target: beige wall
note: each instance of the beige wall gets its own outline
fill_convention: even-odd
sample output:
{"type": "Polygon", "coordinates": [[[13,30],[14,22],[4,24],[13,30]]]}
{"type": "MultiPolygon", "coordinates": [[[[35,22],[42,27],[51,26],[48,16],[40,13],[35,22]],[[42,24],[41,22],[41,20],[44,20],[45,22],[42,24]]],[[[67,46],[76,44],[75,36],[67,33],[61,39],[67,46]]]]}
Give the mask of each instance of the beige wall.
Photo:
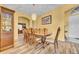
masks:
{"type": "Polygon", "coordinates": [[[64,41],[64,25],[67,24],[68,24],[68,15],[70,15],[65,13],[65,12],[74,7],[78,5],[72,4],[73,5],[69,4],[65,4],[67,5],[62,5],[62,6],[48,12],[38,17],[38,18],[36,22],[38,24],[37,27],[40,28],[48,28],[48,32],[51,33],[52,33],[52,39],[56,38],[55,37],[58,26],[60,26],[61,31],[60,32],[59,38],[57,39],[64,41]],[[49,15],[52,15],[52,24],[44,25],[41,24],[41,18],[49,15]]]}
{"type": "Polygon", "coordinates": [[[63,24],[64,26],[64,21],[61,19],[62,15],[60,15],[62,11],[61,12],[61,7],[59,8],[54,9],[56,10],[51,10],[51,12],[46,13],[38,17],[38,20],[36,21],[38,25],[37,27],[44,28],[48,28],[48,32],[51,33],[52,33],[52,39],[54,39],[56,34],[57,29],[60,25],[61,31],[59,36],[59,40],[63,40],[64,38],[64,32],[63,28],[64,30],[63,24]],[[41,25],[41,18],[45,16],[49,16],[47,15],[52,15],[52,24],[45,25],[41,25]]]}

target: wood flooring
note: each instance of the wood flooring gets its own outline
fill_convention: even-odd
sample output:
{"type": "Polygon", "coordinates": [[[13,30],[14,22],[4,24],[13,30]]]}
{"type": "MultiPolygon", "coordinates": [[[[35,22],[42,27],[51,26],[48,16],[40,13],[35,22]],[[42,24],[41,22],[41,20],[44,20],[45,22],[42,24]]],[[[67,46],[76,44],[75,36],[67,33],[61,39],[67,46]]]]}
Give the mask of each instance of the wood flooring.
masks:
{"type": "Polygon", "coordinates": [[[70,42],[60,42],[59,40],[58,44],[58,48],[56,48],[55,50],[54,45],[53,43],[48,44],[50,45],[45,45],[45,48],[42,47],[42,44],[40,44],[37,46],[25,44],[21,44],[21,45],[17,43],[16,45],[18,45],[13,48],[8,49],[4,51],[0,52],[0,54],[78,54],[79,52],[79,44],[70,42]]]}

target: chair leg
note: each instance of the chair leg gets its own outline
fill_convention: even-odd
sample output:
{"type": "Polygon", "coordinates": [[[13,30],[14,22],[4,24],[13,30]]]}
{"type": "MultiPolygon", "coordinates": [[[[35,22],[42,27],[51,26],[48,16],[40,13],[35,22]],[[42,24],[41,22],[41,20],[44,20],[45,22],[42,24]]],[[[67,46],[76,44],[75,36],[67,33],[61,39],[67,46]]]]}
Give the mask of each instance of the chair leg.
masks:
{"type": "Polygon", "coordinates": [[[57,52],[58,46],[58,42],[54,42],[54,46],[55,54],[57,52]]]}

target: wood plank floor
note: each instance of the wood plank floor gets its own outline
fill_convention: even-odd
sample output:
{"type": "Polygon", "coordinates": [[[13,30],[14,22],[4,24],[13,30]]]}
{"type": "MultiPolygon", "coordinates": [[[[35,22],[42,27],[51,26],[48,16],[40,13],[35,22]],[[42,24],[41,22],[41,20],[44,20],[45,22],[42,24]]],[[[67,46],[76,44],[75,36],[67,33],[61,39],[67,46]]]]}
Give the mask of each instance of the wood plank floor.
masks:
{"type": "Polygon", "coordinates": [[[20,44],[16,43],[17,46],[14,47],[14,48],[10,48],[11,49],[5,50],[6,51],[0,52],[0,54],[78,54],[79,53],[79,44],[76,43],[72,43],[72,42],[61,42],[60,41],[58,42],[59,45],[58,45],[58,48],[56,50],[54,49],[54,45],[52,44],[46,45],[45,48],[42,48],[42,45],[40,44],[38,46],[35,47],[34,45],[31,46],[31,45],[28,45],[28,44],[22,44],[20,45],[20,44]],[[56,51],[56,52],[55,52],[56,51]]]}
{"type": "MultiPolygon", "coordinates": [[[[58,48],[56,49],[55,50],[53,43],[48,45],[45,45],[45,49],[44,47],[43,49],[41,44],[37,45],[39,46],[32,45],[32,46],[25,43],[23,39],[23,35],[21,34],[20,34],[18,39],[19,40],[15,41],[14,48],[11,48],[4,51],[0,52],[0,54],[78,54],[79,52],[79,44],[77,43],[73,43],[68,41],[64,42],[60,42],[59,40],[58,44],[58,48]]],[[[53,42],[52,41],[52,40],[49,39],[49,41],[53,42]]]]}

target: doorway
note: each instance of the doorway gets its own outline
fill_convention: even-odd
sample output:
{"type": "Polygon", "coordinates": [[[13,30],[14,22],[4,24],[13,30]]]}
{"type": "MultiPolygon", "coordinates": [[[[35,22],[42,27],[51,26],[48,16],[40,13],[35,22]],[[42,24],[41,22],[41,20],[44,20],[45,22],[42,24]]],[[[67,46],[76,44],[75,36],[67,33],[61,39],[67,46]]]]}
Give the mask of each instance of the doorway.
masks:
{"type": "Polygon", "coordinates": [[[23,28],[27,26],[26,25],[25,23],[18,23],[18,41],[20,44],[24,44],[23,35],[23,28]]]}
{"type": "Polygon", "coordinates": [[[25,28],[26,28],[26,24],[24,23],[18,23],[18,34],[22,34],[24,32],[22,31],[24,27],[25,28]]]}
{"type": "Polygon", "coordinates": [[[19,17],[18,20],[18,38],[17,42],[21,45],[25,44],[25,42],[23,32],[23,28],[28,28],[29,26],[29,19],[28,19],[24,17],[19,17]]]}

